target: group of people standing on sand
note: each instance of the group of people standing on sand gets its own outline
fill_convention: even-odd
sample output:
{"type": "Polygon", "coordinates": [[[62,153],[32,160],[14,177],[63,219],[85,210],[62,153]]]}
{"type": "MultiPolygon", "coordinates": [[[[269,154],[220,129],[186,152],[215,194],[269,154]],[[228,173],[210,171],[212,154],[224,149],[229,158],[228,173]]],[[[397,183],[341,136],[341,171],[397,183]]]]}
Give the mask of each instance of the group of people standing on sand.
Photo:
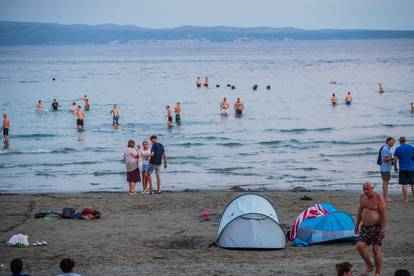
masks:
{"type": "MultiPolygon", "coordinates": [[[[175,108],[174,107],[175,119],[176,126],[181,125],[181,116],[182,110],[181,103],[179,102],[177,102],[175,108]]],[[[173,122],[173,118],[171,109],[169,105],[167,105],[166,108],[167,121],[167,125],[170,129],[171,128],[174,126],[173,122]]]]}
{"type": "Polygon", "coordinates": [[[145,194],[161,193],[161,182],[160,171],[162,163],[167,170],[167,157],[165,149],[163,145],[159,143],[156,135],[152,135],[150,138],[152,145],[150,150],[149,148],[148,141],[143,141],[142,148],[136,144],[134,140],[129,140],[128,143],[127,148],[124,152],[123,157],[126,167],[127,182],[129,183],[129,195],[136,195],[136,183],[142,182],[142,193],[145,194]],[[152,178],[151,175],[155,171],[157,181],[157,189],[154,191],[152,178]]]}
{"type": "MultiPolygon", "coordinates": [[[[237,98],[236,103],[235,101],[234,108],[235,114],[237,117],[241,117],[244,109],[244,105],[240,98],[237,98]]],[[[228,102],[226,97],[224,97],[222,102],[220,104],[220,114],[226,116],[227,114],[228,116],[227,111],[229,107],[229,102],[228,102]]]]}

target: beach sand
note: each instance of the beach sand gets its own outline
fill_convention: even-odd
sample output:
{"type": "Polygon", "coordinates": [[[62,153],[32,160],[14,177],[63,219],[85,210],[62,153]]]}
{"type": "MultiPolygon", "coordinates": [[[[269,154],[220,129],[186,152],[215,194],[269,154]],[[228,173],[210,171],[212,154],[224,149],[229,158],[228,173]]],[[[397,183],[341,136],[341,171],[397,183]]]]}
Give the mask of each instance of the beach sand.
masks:
{"type": "MultiPolygon", "coordinates": [[[[0,195],[0,275],[8,275],[9,261],[16,256],[23,259],[26,273],[34,275],[55,275],[60,272],[59,263],[62,258],[69,257],[75,259],[77,272],[83,275],[216,275],[247,275],[251,274],[270,275],[335,275],[335,264],[344,261],[353,263],[359,275],[365,268],[353,242],[341,242],[311,246],[306,248],[296,248],[290,242],[285,250],[228,250],[209,246],[216,238],[219,216],[213,216],[211,221],[203,221],[200,215],[202,211],[206,210],[220,214],[229,200],[242,193],[234,191],[186,191],[182,192],[165,192],[160,195],[145,195],[129,196],[125,193],[40,194],[0,195]],[[77,211],[90,206],[102,212],[102,218],[96,221],[34,219],[34,213],[47,209],[60,211],[65,207],[74,207],[77,211]],[[48,247],[13,248],[6,245],[7,240],[15,233],[29,234],[31,240],[47,240],[48,247]]],[[[414,203],[403,204],[396,195],[393,202],[387,204],[388,220],[385,239],[383,243],[383,275],[392,275],[397,268],[405,268],[414,274],[414,203]]],[[[322,202],[330,202],[339,209],[349,212],[355,217],[357,211],[359,194],[355,192],[333,191],[294,192],[290,191],[258,191],[272,199],[276,206],[281,223],[286,230],[294,221],[298,214],[313,203],[322,202]],[[310,196],[313,201],[303,201],[299,199],[305,195],[310,196]]]]}

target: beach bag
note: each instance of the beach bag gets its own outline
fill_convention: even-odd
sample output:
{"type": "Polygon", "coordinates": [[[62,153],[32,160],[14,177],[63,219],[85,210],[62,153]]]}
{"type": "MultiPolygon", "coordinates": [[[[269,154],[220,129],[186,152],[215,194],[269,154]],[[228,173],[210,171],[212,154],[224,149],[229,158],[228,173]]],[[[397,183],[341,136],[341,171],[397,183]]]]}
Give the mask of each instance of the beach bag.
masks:
{"type": "Polygon", "coordinates": [[[72,208],[64,208],[62,212],[62,218],[73,219],[75,214],[75,210],[72,208]]]}
{"type": "Polygon", "coordinates": [[[377,163],[380,167],[382,165],[382,161],[381,152],[384,146],[382,146],[379,151],[377,161],[377,163]]]}

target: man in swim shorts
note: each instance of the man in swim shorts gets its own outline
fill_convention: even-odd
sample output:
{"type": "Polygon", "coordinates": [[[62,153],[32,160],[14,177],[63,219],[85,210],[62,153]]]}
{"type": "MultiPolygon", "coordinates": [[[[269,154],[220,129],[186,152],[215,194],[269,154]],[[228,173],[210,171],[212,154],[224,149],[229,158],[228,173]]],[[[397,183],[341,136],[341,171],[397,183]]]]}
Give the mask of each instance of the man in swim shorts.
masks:
{"type": "Polygon", "coordinates": [[[363,184],[363,193],[360,198],[360,203],[355,226],[355,235],[359,234],[357,245],[357,249],[367,267],[366,271],[361,275],[367,275],[374,269],[369,254],[366,249],[367,244],[369,247],[372,243],[372,250],[374,255],[375,271],[375,275],[377,276],[381,275],[382,256],[381,249],[382,240],[385,236],[386,216],[386,212],[385,203],[381,195],[373,191],[373,185],[370,181],[363,184]],[[361,228],[359,228],[361,221],[362,223],[361,228]]]}
{"type": "Polygon", "coordinates": [[[177,102],[175,109],[175,117],[176,125],[181,125],[181,114],[182,110],[180,102],[177,102]]]}
{"type": "Polygon", "coordinates": [[[52,111],[58,111],[60,107],[60,106],[56,99],[54,99],[51,106],[52,106],[52,111]]]}
{"type": "Polygon", "coordinates": [[[398,164],[399,166],[399,184],[402,186],[403,200],[406,204],[408,201],[408,185],[411,185],[412,196],[414,202],[414,147],[406,143],[406,138],[403,136],[399,138],[400,145],[396,149],[394,153],[395,158],[394,163],[394,168],[395,172],[398,172],[398,164]]]}
{"type": "Polygon", "coordinates": [[[240,98],[237,98],[237,100],[235,104],[234,103],[234,108],[236,116],[241,116],[244,109],[244,105],[241,101],[240,98]]]}
{"type": "Polygon", "coordinates": [[[200,77],[197,77],[196,83],[196,87],[199,88],[201,87],[201,82],[200,77]]]}
{"type": "Polygon", "coordinates": [[[82,110],[81,106],[78,106],[76,113],[77,119],[77,126],[78,130],[79,130],[83,129],[84,123],[84,112],[82,110]]]}
{"type": "Polygon", "coordinates": [[[120,114],[116,104],[114,104],[112,110],[111,108],[110,114],[114,115],[113,116],[113,124],[116,128],[120,128],[119,121],[120,114]]]}
{"type": "Polygon", "coordinates": [[[412,101],[410,104],[411,109],[411,113],[414,113],[414,104],[412,101]]]}
{"type": "Polygon", "coordinates": [[[208,77],[206,77],[204,83],[204,87],[208,87],[208,77]]]}
{"type": "Polygon", "coordinates": [[[4,140],[4,144],[8,144],[9,138],[8,140],[9,132],[10,122],[8,117],[7,114],[3,114],[3,120],[2,127],[0,131],[3,131],[4,140]]]}
{"type": "Polygon", "coordinates": [[[88,99],[86,99],[84,103],[84,107],[85,111],[89,111],[90,109],[90,104],[88,99]]]}
{"type": "Polygon", "coordinates": [[[336,93],[333,93],[331,99],[331,104],[334,106],[336,106],[338,102],[337,98],[335,94],[336,93]]]}
{"type": "Polygon", "coordinates": [[[173,127],[173,122],[172,113],[170,107],[171,106],[166,106],[167,116],[167,124],[169,128],[173,127]]]}
{"type": "Polygon", "coordinates": [[[41,100],[40,99],[36,105],[36,110],[38,111],[42,111],[43,107],[43,104],[41,100]]]}
{"type": "Polygon", "coordinates": [[[72,102],[71,110],[70,111],[74,114],[76,114],[78,107],[77,109],[76,102],[72,102]]]}
{"type": "Polygon", "coordinates": [[[157,179],[157,188],[156,193],[160,193],[161,178],[160,177],[160,168],[163,160],[164,162],[164,168],[167,169],[167,158],[164,147],[161,143],[158,143],[157,136],[153,134],[150,138],[150,139],[152,143],[152,147],[151,149],[149,165],[147,173],[147,178],[149,182],[151,192],[153,189],[153,183],[152,179],[151,174],[155,171],[157,179]]]}
{"type": "Polygon", "coordinates": [[[345,102],[348,106],[349,105],[352,103],[352,99],[353,100],[350,92],[348,92],[345,98],[345,102]]]}
{"type": "Polygon", "coordinates": [[[382,84],[383,83],[379,83],[379,93],[384,93],[384,88],[382,84]]]}
{"type": "Polygon", "coordinates": [[[227,113],[227,109],[229,108],[229,104],[225,96],[223,99],[223,100],[220,105],[220,110],[222,115],[226,115],[227,113]]]}

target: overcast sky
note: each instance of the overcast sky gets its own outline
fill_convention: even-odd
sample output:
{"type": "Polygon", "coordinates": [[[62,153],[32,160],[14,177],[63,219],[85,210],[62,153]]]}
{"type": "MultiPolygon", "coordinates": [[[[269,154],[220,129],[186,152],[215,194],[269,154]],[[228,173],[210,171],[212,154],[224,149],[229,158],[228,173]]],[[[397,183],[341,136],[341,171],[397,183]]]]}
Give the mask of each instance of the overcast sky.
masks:
{"type": "Polygon", "coordinates": [[[67,24],[98,24],[105,23],[128,24],[151,28],[168,27],[174,27],[184,25],[211,26],[221,25],[247,27],[261,26],[278,27],[295,27],[309,29],[338,28],[381,29],[414,30],[414,0],[288,0],[284,1],[272,0],[128,0],[0,0],[0,21],[14,21],[51,22],[67,24]]]}

